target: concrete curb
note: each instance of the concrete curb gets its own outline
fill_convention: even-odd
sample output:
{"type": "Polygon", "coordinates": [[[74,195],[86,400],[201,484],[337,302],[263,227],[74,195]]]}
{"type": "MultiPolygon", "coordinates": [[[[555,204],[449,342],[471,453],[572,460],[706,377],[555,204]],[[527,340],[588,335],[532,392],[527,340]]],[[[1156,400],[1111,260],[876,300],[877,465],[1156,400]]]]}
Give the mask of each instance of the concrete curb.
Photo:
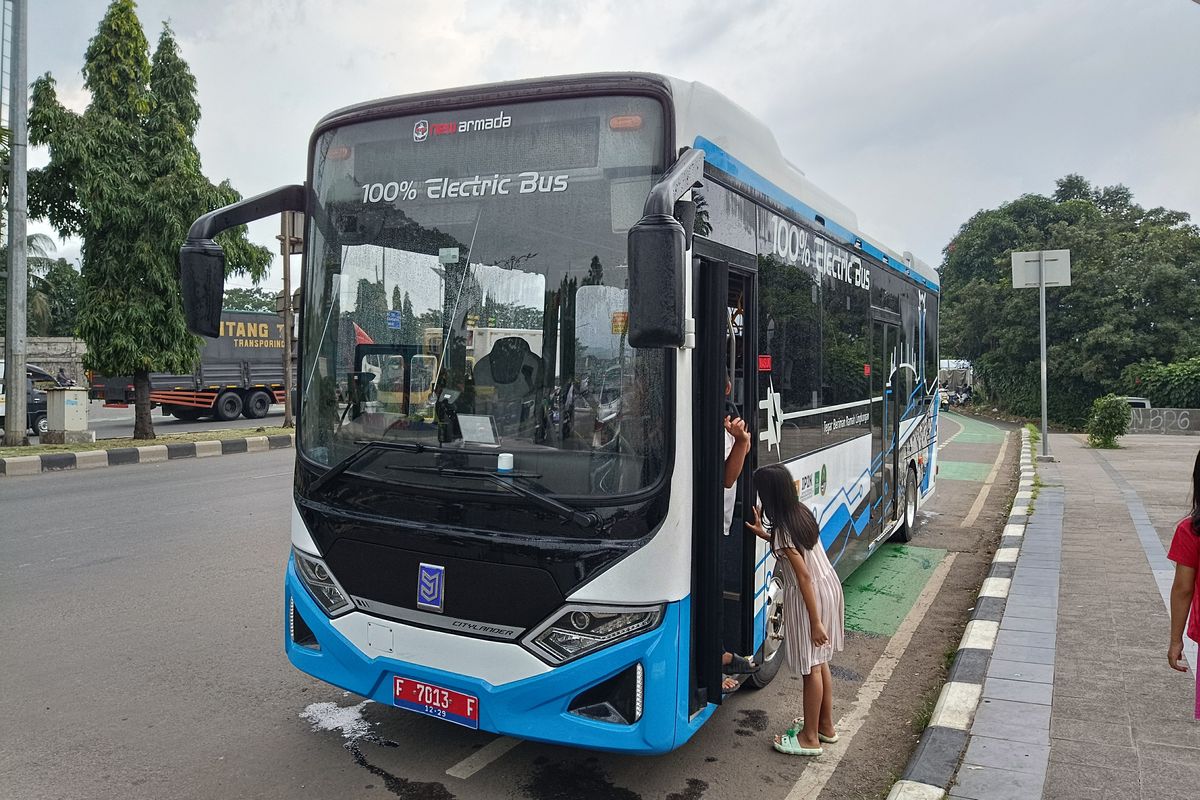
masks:
{"type": "Polygon", "coordinates": [[[104,449],[76,452],[56,452],[37,455],[0,458],[0,477],[29,475],[67,470],[86,469],[144,463],[155,463],[164,461],[289,448],[294,446],[294,434],[275,435],[150,445],[146,446],[104,449]]]}
{"type": "Polygon", "coordinates": [[[960,641],[959,648],[928,724],[901,778],[888,793],[887,800],[940,800],[945,797],[966,748],[972,721],[982,696],[984,680],[998,634],[1017,558],[1024,538],[1035,475],[1029,431],[1023,428],[1021,432],[1020,480],[1013,506],[990,570],[981,587],[972,616],[960,641]]]}

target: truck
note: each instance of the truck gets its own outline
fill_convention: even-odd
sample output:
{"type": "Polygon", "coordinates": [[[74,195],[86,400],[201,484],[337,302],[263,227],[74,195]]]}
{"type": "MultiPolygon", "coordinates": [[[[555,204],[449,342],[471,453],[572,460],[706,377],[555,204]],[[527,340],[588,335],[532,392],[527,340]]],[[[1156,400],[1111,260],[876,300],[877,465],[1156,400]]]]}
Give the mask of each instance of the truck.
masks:
{"type": "MultiPolygon", "coordinates": [[[[283,340],[283,322],[275,313],[224,310],[221,315],[221,337],[204,340],[197,363],[190,374],[150,373],[150,399],[153,407],[161,407],[164,415],[171,415],[183,421],[193,421],[207,417],[227,421],[243,416],[249,419],[264,418],[272,405],[284,403],[283,340]]],[[[91,374],[89,378],[89,398],[103,400],[108,407],[125,407],[134,403],[133,377],[91,374]]]]}

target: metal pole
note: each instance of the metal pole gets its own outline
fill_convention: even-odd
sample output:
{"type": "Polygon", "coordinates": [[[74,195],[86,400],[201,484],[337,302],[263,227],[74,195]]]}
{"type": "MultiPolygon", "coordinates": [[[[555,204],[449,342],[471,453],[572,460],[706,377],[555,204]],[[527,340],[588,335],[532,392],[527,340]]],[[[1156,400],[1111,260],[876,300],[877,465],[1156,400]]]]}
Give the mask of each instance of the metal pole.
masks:
{"type": "Polygon", "coordinates": [[[11,123],[8,226],[9,254],[7,334],[5,341],[5,371],[6,405],[4,442],[8,446],[24,446],[29,444],[27,435],[26,348],[27,293],[28,286],[26,242],[27,198],[26,147],[27,143],[26,16],[26,0],[13,0],[12,12],[11,83],[10,109],[11,123]]]}
{"type": "Polygon", "coordinates": [[[1042,456],[1049,458],[1047,411],[1047,345],[1046,322],[1046,294],[1044,260],[1044,251],[1038,250],[1038,257],[1040,324],[1041,384],[1041,422],[1042,456]]]}
{"type": "Polygon", "coordinates": [[[289,428],[294,427],[292,401],[293,382],[292,377],[292,332],[293,328],[290,265],[290,253],[292,246],[292,229],[293,215],[291,211],[284,211],[281,216],[282,228],[282,255],[283,269],[284,321],[283,341],[284,345],[283,363],[284,371],[284,427],[289,428]]]}

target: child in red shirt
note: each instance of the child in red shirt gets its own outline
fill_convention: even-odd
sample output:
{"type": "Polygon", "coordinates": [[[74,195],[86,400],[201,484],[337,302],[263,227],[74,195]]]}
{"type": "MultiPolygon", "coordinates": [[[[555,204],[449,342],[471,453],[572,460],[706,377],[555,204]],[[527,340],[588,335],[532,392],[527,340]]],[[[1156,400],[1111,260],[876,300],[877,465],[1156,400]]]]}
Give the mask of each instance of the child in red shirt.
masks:
{"type": "MultiPolygon", "coordinates": [[[[1171,627],[1168,662],[1172,669],[1183,672],[1188,669],[1183,657],[1183,635],[1190,608],[1190,621],[1187,626],[1187,636],[1200,643],[1200,454],[1198,454],[1193,473],[1193,506],[1191,515],[1183,520],[1178,525],[1167,557],[1177,565],[1171,596],[1171,627]]],[[[1197,694],[1195,716],[1200,721],[1200,669],[1197,669],[1197,694]]]]}

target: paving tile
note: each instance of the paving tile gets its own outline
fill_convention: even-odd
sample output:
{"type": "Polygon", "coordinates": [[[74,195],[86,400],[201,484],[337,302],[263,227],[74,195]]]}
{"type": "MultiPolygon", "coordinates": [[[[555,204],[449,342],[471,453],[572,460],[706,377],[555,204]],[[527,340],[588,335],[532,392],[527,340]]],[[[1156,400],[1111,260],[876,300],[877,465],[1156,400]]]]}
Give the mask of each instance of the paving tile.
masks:
{"type": "Polygon", "coordinates": [[[1144,763],[1152,762],[1164,762],[1159,765],[1162,769],[1169,769],[1171,764],[1181,764],[1191,766],[1200,765],[1200,747],[1190,747],[1161,743],[1148,744],[1143,742],[1138,748],[1144,763]]]}
{"type": "Polygon", "coordinates": [[[1196,798],[1200,786],[1200,763],[1187,764],[1160,762],[1149,759],[1144,762],[1141,774],[1143,797],[1150,798],[1196,798]]]}
{"type": "Polygon", "coordinates": [[[1050,733],[1051,741],[1058,739],[1122,746],[1132,746],[1134,742],[1131,726],[1115,722],[1106,722],[1086,721],[1056,717],[1052,712],[1050,733]]]}
{"type": "Polygon", "coordinates": [[[1008,661],[994,657],[989,664],[988,671],[988,677],[997,677],[1010,680],[1018,680],[1052,684],[1054,675],[1054,668],[1048,665],[1008,661]]]}
{"type": "Polygon", "coordinates": [[[1044,775],[1046,771],[1050,752],[1050,746],[1016,742],[980,736],[972,736],[963,760],[964,764],[1002,769],[1044,775]]]}
{"type": "MultiPolygon", "coordinates": [[[[1141,800],[1142,796],[1139,777],[1137,773],[1098,767],[1089,767],[1055,762],[1050,764],[1041,796],[1044,800],[1141,800]]],[[[1035,800],[1039,795],[1031,795],[1025,800],[1035,800]]]]}
{"type": "Polygon", "coordinates": [[[1076,764],[1089,767],[1101,766],[1106,768],[1137,772],[1139,768],[1139,751],[1134,747],[1074,740],[1051,738],[1050,761],[1076,764]]]}
{"type": "Polygon", "coordinates": [[[997,644],[993,651],[994,657],[1005,660],[1030,663],[1034,664],[1053,665],[1055,661],[1055,650],[1051,648],[1031,647],[1012,645],[1003,645],[997,644]]]}
{"type": "Polygon", "coordinates": [[[1000,699],[992,699],[988,698],[981,701],[976,711],[974,725],[990,722],[1021,724],[1032,729],[1049,730],[1051,715],[1051,706],[1000,699]]]}
{"type": "Polygon", "coordinates": [[[996,646],[1005,645],[1053,649],[1056,645],[1056,637],[1054,633],[1044,633],[1024,631],[1000,630],[996,640],[996,646]]]}
{"type": "Polygon", "coordinates": [[[1042,775],[985,767],[967,768],[959,770],[954,786],[951,790],[952,796],[977,800],[1027,800],[1041,796],[1044,780],[1042,775]]]}
{"type": "Polygon", "coordinates": [[[1006,615],[1000,622],[1000,631],[1024,631],[1054,634],[1057,626],[1057,620],[1033,619],[1006,615]]]}
{"type": "Polygon", "coordinates": [[[989,699],[996,699],[1038,704],[1048,705],[1052,702],[1053,694],[1053,687],[1048,684],[1009,680],[1001,678],[988,678],[984,681],[982,696],[989,699]]]}
{"type": "Polygon", "coordinates": [[[977,716],[972,724],[971,733],[975,735],[1031,744],[1046,745],[1050,744],[1049,729],[1031,727],[1023,722],[1017,721],[1005,721],[986,717],[982,720],[977,716]]]}
{"type": "Polygon", "coordinates": [[[1011,601],[1005,605],[1005,616],[1052,620],[1056,620],[1058,616],[1058,612],[1056,608],[1043,606],[1034,606],[1022,603],[1016,603],[1011,601]]]}
{"type": "Polygon", "coordinates": [[[1053,704],[1053,719],[1067,719],[1094,722],[1129,724],[1130,720],[1128,706],[1123,702],[1111,702],[1090,697],[1075,697],[1067,695],[1056,695],[1053,704]]]}

